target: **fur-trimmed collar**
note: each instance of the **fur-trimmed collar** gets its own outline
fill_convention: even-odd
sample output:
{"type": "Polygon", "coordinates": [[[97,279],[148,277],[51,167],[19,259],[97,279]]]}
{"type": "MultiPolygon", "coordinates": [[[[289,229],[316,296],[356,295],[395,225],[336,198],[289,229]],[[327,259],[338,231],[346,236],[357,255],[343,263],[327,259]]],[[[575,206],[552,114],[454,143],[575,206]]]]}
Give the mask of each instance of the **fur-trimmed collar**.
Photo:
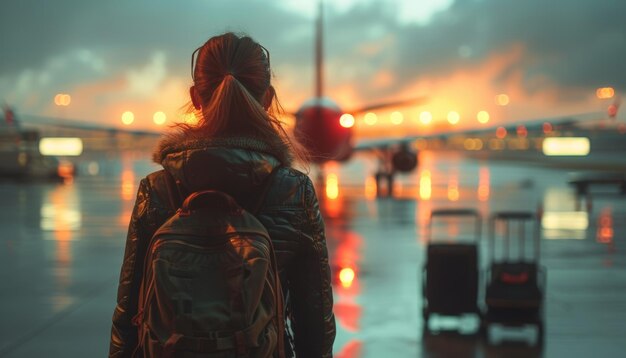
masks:
{"type": "Polygon", "coordinates": [[[280,161],[282,165],[290,166],[293,161],[293,155],[288,145],[280,140],[276,140],[270,143],[261,140],[256,138],[246,137],[203,138],[198,138],[192,137],[182,132],[177,132],[163,136],[153,154],[153,161],[160,165],[167,155],[189,149],[199,149],[213,147],[235,148],[244,149],[270,154],[280,161]]]}

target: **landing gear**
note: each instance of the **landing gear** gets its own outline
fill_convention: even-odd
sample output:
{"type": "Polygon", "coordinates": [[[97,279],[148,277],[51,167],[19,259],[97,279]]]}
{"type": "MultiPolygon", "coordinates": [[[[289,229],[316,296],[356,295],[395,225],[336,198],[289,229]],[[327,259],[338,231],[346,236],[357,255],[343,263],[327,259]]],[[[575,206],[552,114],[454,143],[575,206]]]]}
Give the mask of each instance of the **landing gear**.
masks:
{"type": "Polygon", "coordinates": [[[384,196],[393,197],[394,177],[394,172],[387,172],[379,171],[375,174],[376,188],[376,193],[377,197],[382,197],[384,196]],[[383,190],[384,181],[386,181],[386,191],[383,190]]]}
{"type": "Polygon", "coordinates": [[[379,167],[375,175],[376,189],[376,193],[377,197],[393,197],[394,178],[395,174],[392,161],[392,153],[389,148],[385,148],[379,152],[379,167]]]}

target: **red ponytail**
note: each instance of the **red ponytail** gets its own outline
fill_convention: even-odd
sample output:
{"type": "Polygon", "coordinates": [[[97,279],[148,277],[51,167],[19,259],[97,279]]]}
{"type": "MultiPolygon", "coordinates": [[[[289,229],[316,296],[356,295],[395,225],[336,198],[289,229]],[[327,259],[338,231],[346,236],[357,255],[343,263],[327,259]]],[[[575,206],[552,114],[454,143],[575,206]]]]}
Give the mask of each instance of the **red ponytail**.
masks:
{"type": "Polygon", "coordinates": [[[199,49],[195,66],[192,70],[198,110],[195,114],[198,119],[197,125],[182,124],[178,125],[183,131],[195,137],[213,138],[218,137],[252,137],[271,143],[282,142],[298,160],[306,161],[307,155],[300,145],[287,135],[281,123],[272,113],[267,111],[277,99],[273,88],[270,83],[269,53],[263,47],[247,36],[240,37],[232,33],[227,33],[210,39],[199,49]]]}

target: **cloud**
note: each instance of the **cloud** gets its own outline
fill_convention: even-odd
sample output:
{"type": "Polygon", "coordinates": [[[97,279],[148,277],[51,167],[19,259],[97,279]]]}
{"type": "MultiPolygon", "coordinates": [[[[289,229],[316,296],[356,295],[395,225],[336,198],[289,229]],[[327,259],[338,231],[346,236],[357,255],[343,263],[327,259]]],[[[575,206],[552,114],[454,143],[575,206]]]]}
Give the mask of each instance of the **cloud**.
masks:
{"type": "MultiPolygon", "coordinates": [[[[473,94],[474,101],[487,103],[497,91],[510,91],[529,104],[586,102],[597,87],[610,85],[622,92],[626,89],[626,24],[620,16],[626,11],[626,3],[618,0],[557,0],[553,1],[481,0],[434,1],[429,10],[407,6],[416,1],[352,0],[326,6],[325,24],[325,86],[328,94],[348,108],[373,102],[435,91],[437,96],[462,97],[472,94],[472,85],[485,90],[473,94]]],[[[0,19],[0,33],[9,35],[0,37],[0,100],[7,100],[29,113],[55,113],[50,101],[57,92],[77,91],[67,116],[85,114],[90,106],[92,117],[105,120],[114,114],[113,108],[132,106],[156,107],[154,97],[174,108],[186,100],[186,88],[190,83],[190,53],[209,37],[227,30],[247,32],[269,49],[282,104],[291,111],[313,93],[313,84],[314,0],[303,7],[293,0],[289,6],[270,0],[191,0],[183,2],[137,0],[132,2],[120,0],[89,2],[78,0],[39,1],[35,0],[13,0],[4,4],[0,19]],[[173,99],[172,93],[180,88],[182,94],[173,99]]]]}
{"type": "Polygon", "coordinates": [[[522,44],[528,53],[518,61],[510,64],[511,68],[503,70],[494,80],[496,84],[507,81],[507,71],[523,70],[525,88],[530,91],[537,89],[533,85],[535,77],[547,77],[553,80],[555,85],[576,87],[584,90],[610,84],[622,90],[626,89],[626,64],[619,60],[626,54],[626,24],[620,16],[626,9],[626,3],[619,1],[609,1],[563,0],[546,2],[537,0],[522,1],[502,0],[466,1],[457,1],[448,11],[440,14],[427,27],[411,26],[398,32],[400,49],[397,66],[405,71],[407,76],[414,76],[420,73],[441,73],[453,68],[466,66],[473,62],[481,62],[493,55],[511,49],[513,45],[522,44]],[[457,48],[464,47],[471,50],[472,55],[467,58],[456,56],[457,48]],[[410,43],[417,44],[413,46],[402,46],[410,43]],[[412,62],[420,65],[411,67],[412,62]]]}
{"type": "Polygon", "coordinates": [[[158,91],[160,84],[166,79],[167,73],[165,64],[166,60],[166,55],[162,52],[157,52],[152,57],[146,66],[137,70],[129,70],[127,74],[128,88],[127,92],[129,96],[148,97],[158,91]]]}

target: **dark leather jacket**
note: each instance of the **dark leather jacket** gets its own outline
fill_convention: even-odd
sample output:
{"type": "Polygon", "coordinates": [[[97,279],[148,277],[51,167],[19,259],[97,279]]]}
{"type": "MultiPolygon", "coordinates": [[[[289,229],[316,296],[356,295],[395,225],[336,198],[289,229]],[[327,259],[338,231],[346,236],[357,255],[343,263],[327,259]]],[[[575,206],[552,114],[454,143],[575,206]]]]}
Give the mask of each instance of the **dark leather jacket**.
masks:
{"type": "Polygon", "coordinates": [[[166,170],[190,192],[205,189],[215,189],[227,192],[241,203],[246,203],[253,199],[265,177],[277,166],[283,165],[276,173],[258,217],[268,230],[275,247],[282,284],[288,297],[287,308],[291,313],[296,357],[331,357],[335,331],[331,278],[323,222],[314,188],[308,176],[290,167],[291,160],[285,147],[268,144],[250,138],[231,138],[206,140],[192,140],[179,135],[169,137],[162,141],[153,158],[165,168],[149,175],[141,181],[129,226],[124,257],[120,277],[116,307],[114,312],[109,357],[130,357],[137,344],[137,329],[130,321],[136,315],[138,294],[147,244],[155,231],[174,212],[167,195],[166,170]]]}

